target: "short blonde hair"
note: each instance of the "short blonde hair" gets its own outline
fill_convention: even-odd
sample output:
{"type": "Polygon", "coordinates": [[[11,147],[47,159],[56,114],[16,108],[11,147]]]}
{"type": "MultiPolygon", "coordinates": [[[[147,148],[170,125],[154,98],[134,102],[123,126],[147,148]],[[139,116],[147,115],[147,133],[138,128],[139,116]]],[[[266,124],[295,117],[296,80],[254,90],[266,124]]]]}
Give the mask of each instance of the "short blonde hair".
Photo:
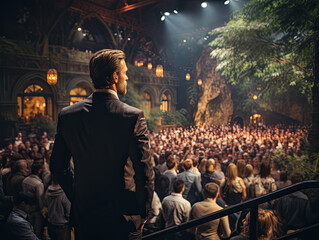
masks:
{"type": "Polygon", "coordinates": [[[193,163],[192,159],[186,159],[184,162],[184,166],[185,170],[188,170],[192,168],[193,164],[193,163]]]}

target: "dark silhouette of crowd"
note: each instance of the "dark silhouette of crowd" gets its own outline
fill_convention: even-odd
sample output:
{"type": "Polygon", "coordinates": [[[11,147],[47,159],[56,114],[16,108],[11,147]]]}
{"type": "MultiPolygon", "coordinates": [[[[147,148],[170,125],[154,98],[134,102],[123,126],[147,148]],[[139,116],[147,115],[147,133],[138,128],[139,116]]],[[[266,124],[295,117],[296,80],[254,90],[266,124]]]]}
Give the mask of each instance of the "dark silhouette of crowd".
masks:
{"type": "MultiPolygon", "coordinates": [[[[304,140],[307,136],[307,127],[298,125],[256,126],[250,126],[242,128],[237,125],[211,126],[200,128],[192,126],[184,128],[180,127],[163,129],[158,132],[150,132],[149,137],[155,176],[155,191],[152,204],[152,216],[144,226],[144,235],[198,218],[255,197],[261,196],[287,186],[303,181],[303,175],[295,171],[288,175],[286,171],[282,171],[270,160],[272,155],[279,151],[287,155],[302,155],[305,147],[304,140]]],[[[7,142],[1,151],[0,198],[0,232],[10,239],[71,239],[70,209],[71,205],[59,184],[49,170],[49,161],[53,143],[45,132],[39,137],[26,138],[20,133],[13,139],[7,142]]],[[[258,239],[272,239],[278,236],[298,230],[315,223],[318,219],[313,210],[308,196],[302,190],[273,201],[261,205],[258,214],[258,239]]],[[[250,215],[248,210],[232,214],[201,225],[193,229],[168,236],[167,239],[249,239],[249,223],[250,215]]]]}

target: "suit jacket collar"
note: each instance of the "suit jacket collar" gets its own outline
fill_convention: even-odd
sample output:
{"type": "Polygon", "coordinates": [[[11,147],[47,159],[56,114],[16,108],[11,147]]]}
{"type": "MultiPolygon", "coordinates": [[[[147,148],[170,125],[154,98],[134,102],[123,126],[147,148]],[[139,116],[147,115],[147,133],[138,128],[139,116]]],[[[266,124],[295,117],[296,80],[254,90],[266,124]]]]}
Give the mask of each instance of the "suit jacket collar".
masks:
{"type": "Polygon", "coordinates": [[[103,91],[103,92],[101,91],[97,91],[99,92],[95,92],[88,97],[89,101],[90,99],[94,102],[98,102],[102,101],[102,102],[110,100],[119,100],[118,96],[117,96],[114,94],[110,92],[103,91]]]}
{"type": "Polygon", "coordinates": [[[113,91],[115,90],[109,89],[96,89],[95,93],[96,92],[102,92],[112,94],[118,99],[119,99],[117,92],[113,91]]]}

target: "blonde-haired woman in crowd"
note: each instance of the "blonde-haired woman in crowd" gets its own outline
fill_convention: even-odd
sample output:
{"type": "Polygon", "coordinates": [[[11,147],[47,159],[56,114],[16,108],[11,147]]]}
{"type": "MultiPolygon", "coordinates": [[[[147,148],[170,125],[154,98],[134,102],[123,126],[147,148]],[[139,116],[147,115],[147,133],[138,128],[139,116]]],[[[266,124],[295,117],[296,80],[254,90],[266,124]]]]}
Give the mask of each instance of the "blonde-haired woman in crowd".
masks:
{"type": "Polygon", "coordinates": [[[245,178],[245,170],[246,164],[245,160],[241,159],[237,161],[236,165],[238,169],[238,176],[243,179],[245,178]]]}
{"type": "MultiPolygon", "coordinates": [[[[259,209],[258,211],[257,230],[257,239],[260,240],[268,240],[275,239],[277,236],[279,232],[279,223],[277,218],[273,212],[274,211],[268,210],[259,209]]],[[[230,240],[249,240],[250,238],[249,234],[250,230],[249,231],[250,219],[250,214],[249,212],[244,220],[243,218],[243,230],[241,234],[237,236],[232,237],[230,240]]]]}
{"type": "Polygon", "coordinates": [[[251,188],[252,183],[253,185],[254,177],[253,170],[253,166],[249,164],[247,164],[245,168],[245,175],[244,182],[246,187],[247,199],[249,199],[253,197],[254,193],[250,192],[254,189],[251,188]]]}
{"type": "Polygon", "coordinates": [[[245,200],[247,196],[246,192],[246,188],[244,182],[242,178],[238,177],[238,172],[236,164],[230,163],[227,168],[226,173],[225,182],[224,180],[221,184],[221,191],[222,197],[227,204],[230,205],[234,205],[240,203],[240,202],[245,200]]]}
{"type": "Polygon", "coordinates": [[[208,159],[206,165],[206,171],[201,174],[202,184],[202,185],[204,188],[207,183],[213,182],[219,185],[220,185],[220,181],[215,173],[215,160],[213,159],[208,159]]]}

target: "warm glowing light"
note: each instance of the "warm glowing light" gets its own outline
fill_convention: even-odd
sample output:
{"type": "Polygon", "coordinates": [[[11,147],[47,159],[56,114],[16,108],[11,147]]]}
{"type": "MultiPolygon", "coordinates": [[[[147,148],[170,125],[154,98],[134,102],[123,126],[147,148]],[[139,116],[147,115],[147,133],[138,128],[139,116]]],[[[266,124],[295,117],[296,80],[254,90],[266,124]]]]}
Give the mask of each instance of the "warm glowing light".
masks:
{"type": "Polygon", "coordinates": [[[169,16],[171,14],[168,12],[164,12],[165,17],[166,16],[169,16]]]}
{"type": "Polygon", "coordinates": [[[250,116],[250,120],[251,119],[254,117],[250,116]]]}
{"type": "Polygon", "coordinates": [[[257,100],[258,96],[257,98],[257,95],[254,95],[253,98],[255,100],[257,100]]]}
{"type": "Polygon", "coordinates": [[[43,103],[42,106],[45,107],[46,105],[46,103],[43,103]]]}
{"type": "Polygon", "coordinates": [[[82,31],[82,28],[80,27],[77,28],[78,31],[82,31]]]}
{"type": "Polygon", "coordinates": [[[187,41],[188,40],[184,39],[183,42],[186,43],[187,41]]]}
{"type": "Polygon", "coordinates": [[[161,19],[161,21],[164,21],[165,20],[165,16],[162,16],[161,19]]]}
{"type": "Polygon", "coordinates": [[[156,70],[156,76],[159,77],[163,77],[163,66],[161,65],[157,65],[156,70]]]}
{"type": "Polygon", "coordinates": [[[227,5],[231,2],[228,0],[227,0],[223,3],[226,5],[227,5]]]}
{"type": "Polygon", "coordinates": [[[143,61],[139,61],[137,64],[138,67],[140,67],[144,65],[144,62],[143,61]]]}
{"type": "Polygon", "coordinates": [[[49,85],[55,85],[57,82],[57,71],[54,69],[49,69],[47,73],[47,81],[49,85]]]}
{"type": "Polygon", "coordinates": [[[202,80],[200,79],[198,79],[198,85],[201,86],[202,84],[202,80]]]}
{"type": "Polygon", "coordinates": [[[147,69],[148,68],[150,71],[152,68],[152,63],[148,63],[147,69]]]}
{"type": "Polygon", "coordinates": [[[186,75],[186,79],[187,81],[190,80],[190,74],[188,72],[186,75]]]}
{"type": "Polygon", "coordinates": [[[207,7],[207,3],[206,2],[202,2],[201,5],[202,8],[206,8],[207,7]]]}
{"type": "Polygon", "coordinates": [[[261,91],[261,88],[259,87],[256,89],[259,91],[261,91]]]}

